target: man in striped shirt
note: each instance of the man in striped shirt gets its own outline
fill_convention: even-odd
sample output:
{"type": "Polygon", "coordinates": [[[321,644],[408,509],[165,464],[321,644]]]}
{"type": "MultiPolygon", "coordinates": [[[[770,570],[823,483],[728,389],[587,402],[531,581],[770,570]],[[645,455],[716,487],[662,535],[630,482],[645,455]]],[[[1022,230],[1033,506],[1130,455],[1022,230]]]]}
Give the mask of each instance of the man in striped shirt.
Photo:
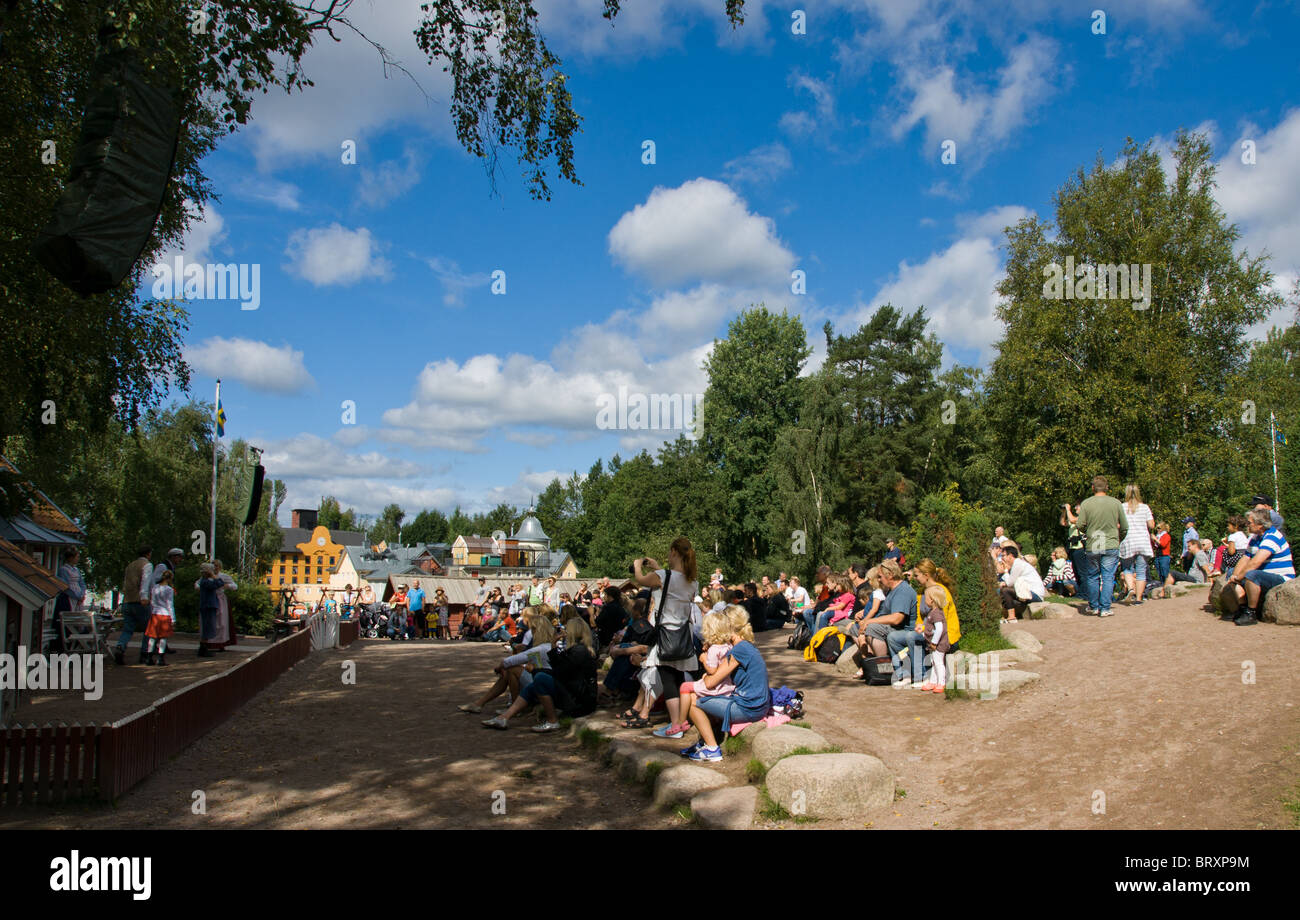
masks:
{"type": "Polygon", "coordinates": [[[1248,519],[1252,537],[1248,549],[1251,557],[1239,564],[1236,571],[1229,579],[1229,586],[1240,586],[1244,591],[1246,604],[1239,612],[1234,621],[1239,626],[1256,625],[1266,594],[1272,588],[1294,578],[1296,574],[1291,549],[1285,537],[1273,525],[1268,511],[1255,510],[1250,512],[1248,519]]]}

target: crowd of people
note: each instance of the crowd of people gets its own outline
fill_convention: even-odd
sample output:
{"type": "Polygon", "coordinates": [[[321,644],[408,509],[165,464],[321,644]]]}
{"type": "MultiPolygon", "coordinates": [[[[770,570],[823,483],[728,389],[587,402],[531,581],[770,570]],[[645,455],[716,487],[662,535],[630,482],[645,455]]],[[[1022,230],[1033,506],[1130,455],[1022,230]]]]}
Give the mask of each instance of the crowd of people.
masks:
{"type": "Polygon", "coordinates": [[[1136,607],[1152,597],[1169,597],[1175,583],[1209,584],[1222,575],[1231,590],[1222,615],[1241,626],[1256,625],[1268,591],[1296,576],[1284,520],[1264,494],[1254,496],[1246,513],[1229,514],[1225,531],[1219,541],[1199,535],[1194,517],[1184,516],[1181,543],[1175,543],[1168,522],[1157,521],[1135,482],[1125,485],[1123,502],[1110,495],[1107,477],[1096,476],[1092,483],[1092,495],[1077,505],[1063,504],[1060,522],[1067,531],[1067,546],[1056,548],[1046,576],[1039,576],[1034,558],[1020,555],[1019,548],[999,531],[990,547],[1003,582],[1000,592],[1008,620],[1022,618],[1029,603],[1043,600],[1049,591],[1065,597],[1080,596],[1086,601],[1085,614],[1111,617],[1115,601],[1136,607]],[[1174,567],[1175,548],[1181,549],[1177,557],[1182,570],[1174,567]]]}
{"type": "Polygon", "coordinates": [[[664,565],[649,557],[633,561],[629,583],[621,590],[602,579],[592,591],[582,583],[576,597],[558,594],[559,611],[541,595],[541,603],[531,603],[537,595],[525,593],[521,617],[523,627],[508,644],[509,653],[495,666],[493,683],[479,699],[458,708],[475,714],[494,699],[509,693],[509,703],[482,725],[506,730],[511,719],[536,704],[542,707],[544,720],[532,730],[542,733],[557,730],[559,715],[582,715],[593,710],[601,700],[596,684],[597,662],[607,655],[612,663],[603,684],[604,701],[629,703],[620,720],[627,727],[650,728],[650,712],[657,702],[667,711],[668,723],[653,731],[657,736],[679,740],[690,730],[699,733],[696,742],[680,752],[694,761],[715,762],[723,759],[718,733],[767,717],[771,707],[766,664],[754,643],[750,609],[762,612],[764,629],[776,586],[767,584],[736,590],[727,604],[719,583],[710,587],[707,599],[699,593],[695,551],[687,538],[673,540],[664,565]]]}

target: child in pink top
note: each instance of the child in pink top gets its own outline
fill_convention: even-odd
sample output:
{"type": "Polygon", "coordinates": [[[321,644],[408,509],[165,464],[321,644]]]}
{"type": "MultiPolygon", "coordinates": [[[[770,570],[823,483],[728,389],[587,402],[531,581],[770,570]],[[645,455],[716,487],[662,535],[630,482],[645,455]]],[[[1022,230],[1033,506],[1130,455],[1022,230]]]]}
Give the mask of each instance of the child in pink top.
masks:
{"type": "MultiPolygon", "coordinates": [[[[711,612],[704,616],[702,627],[702,638],[704,650],[700,657],[707,675],[715,673],[732,650],[730,621],[726,614],[719,612],[711,612]]],[[[713,689],[706,687],[704,680],[695,681],[691,689],[687,691],[684,684],[681,690],[691,692],[700,697],[728,695],[735,692],[735,683],[729,677],[713,689]]]]}
{"type": "Polygon", "coordinates": [[[848,617],[852,612],[855,596],[850,584],[843,576],[833,575],[827,580],[833,591],[839,592],[827,609],[832,612],[829,623],[833,624],[848,617]]]}

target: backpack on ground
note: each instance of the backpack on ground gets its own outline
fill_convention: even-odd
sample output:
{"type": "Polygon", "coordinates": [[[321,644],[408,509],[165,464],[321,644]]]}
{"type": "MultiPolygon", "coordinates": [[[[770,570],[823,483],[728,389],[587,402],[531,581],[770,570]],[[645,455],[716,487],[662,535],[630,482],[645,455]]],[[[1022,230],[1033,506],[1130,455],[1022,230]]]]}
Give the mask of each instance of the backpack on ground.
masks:
{"type": "Polygon", "coordinates": [[[787,640],[787,647],[792,650],[803,651],[807,646],[811,638],[811,631],[805,621],[801,618],[797,618],[795,628],[793,632],[787,640]]]}
{"type": "Polygon", "coordinates": [[[894,671],[891,658],[886,656],[868,657],[863,660],[863,676],[866,683],[873,686],[888,685],[892,683],[894,671]]]}
{"type": "Polygon", "coordinates": [[[813,636],[804,652],[805,659],[809,661],[819,661],[823,663],[835,663],[838,659],[843,650],[846,638],[836,627],[828,626],[820,630],[813,636]]]}

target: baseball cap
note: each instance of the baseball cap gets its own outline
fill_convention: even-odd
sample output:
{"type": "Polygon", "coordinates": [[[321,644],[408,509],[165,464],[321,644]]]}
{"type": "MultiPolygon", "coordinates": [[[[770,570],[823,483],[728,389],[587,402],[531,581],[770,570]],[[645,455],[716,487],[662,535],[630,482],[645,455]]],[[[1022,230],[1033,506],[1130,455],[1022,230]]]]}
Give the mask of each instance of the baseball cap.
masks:
{"type": "Polygon", "coordinates": [[[1187,516],[1181,522],[1185,524],[1190,523],[1194,523],[1194,518],[1187,516]]]}
{"type": "Polygon", "coordinates": [[[1252,499],[1252,504],[1255,505],[1263,504],[1272,505],[1272,499],[1265,495],[1261,494],[1256,494],[1252,499]]]}
{"type": "Polygon", "coordinates": [[[184,551],[179,548],[173,547],[167,551],[167,556],[177,555],[184,556],[184,551]]]}

